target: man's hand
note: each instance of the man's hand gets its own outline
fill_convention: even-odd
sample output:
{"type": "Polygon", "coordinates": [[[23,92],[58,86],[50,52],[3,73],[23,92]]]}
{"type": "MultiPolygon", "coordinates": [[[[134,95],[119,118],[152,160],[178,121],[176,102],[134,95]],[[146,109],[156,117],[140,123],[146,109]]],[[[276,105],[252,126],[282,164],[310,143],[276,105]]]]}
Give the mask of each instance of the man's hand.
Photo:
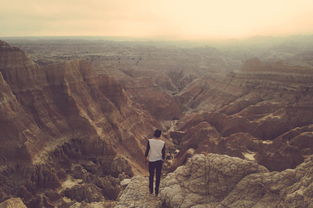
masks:
{"type": "Polygon", "coordinates": [[[148,164],[149,162],[148,158],[146,156],[145,158],[145,163],[148,164]]]}

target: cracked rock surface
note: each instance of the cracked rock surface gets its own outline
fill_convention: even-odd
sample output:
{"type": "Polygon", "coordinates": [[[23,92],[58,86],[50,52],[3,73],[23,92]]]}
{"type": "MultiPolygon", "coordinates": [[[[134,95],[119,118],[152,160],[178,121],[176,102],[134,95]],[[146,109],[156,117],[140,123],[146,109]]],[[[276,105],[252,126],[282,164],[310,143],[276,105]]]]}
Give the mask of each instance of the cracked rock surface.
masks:
{"type": "Polygon", "coordinates": [[[159,197],[155,197],[155,195],[149,193],[148,188],[148,177],[139,176],[135,176],[130,181],[120,197],[118,202],[116,206],[113,208],[156,208],[161,207],[161,201],[159,197]]]}
{"type": "Polygon", "coordinates": [[[313,208],[313,155],[295,169],[290,169],[280,172],[270,172],[265,168],[253,162],[223,155],[211,154],[200,154],[192,157],[185,165],[178,168],[175,172],[168,175],[163,181],[161,193],[161,199],[166,207],[172,208],[176,207],[183,208],[200,208],[204,207],[221,208],[229,207],[234,208],[260,208],[264,207],[273,208],[293,207],[309,208],[313,208]]]}
{"type": "Polygon", "coordinates": [[[191,207],[197,205],[206,204],[212,206],[217,206],[219,202],[223,200],[236,186],[244,177],[254,173],[263,173],[268,172],[266,168],[250,161],[224,155],[210,154],[206,155],[201,154],[193,156],[186,165],[179,167],[174,173],[170,173],[163,181],[163,184],[161,192],[161,199],[170,207],[191,207]]]}
{"type": "Polygon", "coordinates": [[[161,180],[160,197],[156,197],[148,193],[148,178],[141,176],[134,177],[129,181],[127,186],[121,195],[115,208],[133,207],[166,208],[265,208],[313,208],[313,156],[308,157],[304,162],[295,169],[290,169],[280,172],[270,172],[264,167],[254,162],[224,155],[212,154],[198,154],[190,158],[184,166],[181,166],[161,180]]]}

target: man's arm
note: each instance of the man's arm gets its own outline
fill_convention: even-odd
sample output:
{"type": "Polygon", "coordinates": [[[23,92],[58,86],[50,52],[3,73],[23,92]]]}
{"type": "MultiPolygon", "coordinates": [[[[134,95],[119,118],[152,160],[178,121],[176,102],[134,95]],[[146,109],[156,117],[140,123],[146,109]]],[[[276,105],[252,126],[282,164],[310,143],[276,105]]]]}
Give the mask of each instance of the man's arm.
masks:
{"type": "Polygon", "coordinates": [[[165,151],[166,147],[165,149],[165,143],[162,149],[162,159],[165,160],[165,155],[166,149],[165,151]]]}
{"type": "Polygon", "coordinates": [[[149,141],[148,139],[145,153],[145,157],[147,157],[150,149],[149,141]]]}

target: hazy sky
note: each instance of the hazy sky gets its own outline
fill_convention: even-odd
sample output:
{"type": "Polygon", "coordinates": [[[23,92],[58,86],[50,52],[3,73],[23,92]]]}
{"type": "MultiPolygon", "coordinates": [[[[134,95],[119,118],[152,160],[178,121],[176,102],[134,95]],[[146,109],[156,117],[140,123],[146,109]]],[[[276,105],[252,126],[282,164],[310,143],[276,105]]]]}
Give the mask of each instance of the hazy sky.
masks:
{"type": "Polygon", "coordinates": [[[0,36],[34,36],[49,35],[104,36],[120,36],[153,38],[157,37],[187,39],[228,38],[237,38],[261,35],[281,35],[313,33],[313,0],[0,0],[0,36]]]}

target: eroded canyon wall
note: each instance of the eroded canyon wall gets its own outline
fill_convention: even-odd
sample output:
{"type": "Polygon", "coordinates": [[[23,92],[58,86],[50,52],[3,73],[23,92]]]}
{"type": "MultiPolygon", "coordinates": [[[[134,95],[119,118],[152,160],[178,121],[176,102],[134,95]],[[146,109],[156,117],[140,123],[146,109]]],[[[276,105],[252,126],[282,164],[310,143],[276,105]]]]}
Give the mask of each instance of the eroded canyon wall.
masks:
{"type": "MultiPolygon", "coordinates": [[[[113,79],[105,75],[98,76],[88,62],[77,60],[43,66],[37,66],[24,52],[1,41],[0,46],[0,101],[1,146],[0,157],[1,177],[2,185],[0,189],[1,200],[14,196],[21,197],[29,207],[54,206],[53,203],[63,203],[64,190],[57,191],[64,181],[73,177],[80,180],[88,186],[97,183],[110,183],[113,190],[118,191],[119,179],[130,176],[135,172],[142,171],[142,158],[145,139],[159,124],[147,113],[139,108],[129,98],[122,86],[113,79]],[[53,194],[57,196],[58,201],[49,199],[53,194]],[[48,189],[52,194],[44,194],[48,189]],[[98,182],[102,178],[102,182],[98,182]]],[[[98,190],[109,199],[114,199],[115,195],[104,189],[108,187],[104,185],[98,190]]]]}
{"type": "Polygon", "coordinates": [[[304,160],[307,156],[312,154],[313,148],[312,144],[313,92],[313,74],[311,70],[307,70],[304,74],[302,69],[284,72],[284,68],[271,69],[254,70],[255,65],[250,65],[250,72],[245,64],[245,70],[223,74],[207,75],[207,77],[197,79],[183,89],[177,96],[185,108],[189,110],[182,119],[178,121],[176,130],[171,133],[175,143],[182,147],[177,158],[181,158],[179,164],[182,164],[188,154],[188,150],[195,153],[206,152],[221,153],[243,158],[254,159],[271,170],[283,170],[287,168],[294,168],[304,160]]]}

